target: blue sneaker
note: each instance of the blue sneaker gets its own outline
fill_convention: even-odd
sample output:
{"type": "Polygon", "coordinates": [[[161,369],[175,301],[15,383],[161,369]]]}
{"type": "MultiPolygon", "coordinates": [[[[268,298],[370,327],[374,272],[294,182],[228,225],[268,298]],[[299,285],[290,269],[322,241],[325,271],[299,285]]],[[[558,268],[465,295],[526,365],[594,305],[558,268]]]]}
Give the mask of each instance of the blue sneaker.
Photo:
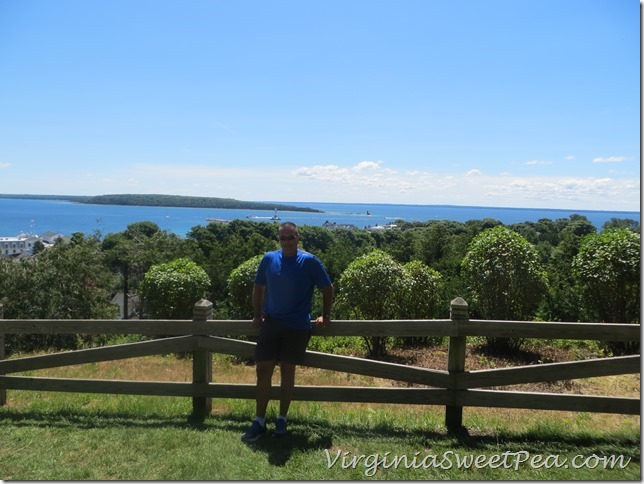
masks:
{"type": "Polygon", "coordinates": [[[261,425],[258,421],[253,421],[251,427],[241,436],[241,440],[245,442],[253,442],[257,441],[260,437],[266,433],[267,431],[266,427],[261,425]]]}
{"type": "Polygon", "coordinates": [[[287,424],[286,420],[282,418],[278,418],[275,425],[275,429],[272,433],[273,436],[279,437],[283,436],[287,434],[287,424]]]}

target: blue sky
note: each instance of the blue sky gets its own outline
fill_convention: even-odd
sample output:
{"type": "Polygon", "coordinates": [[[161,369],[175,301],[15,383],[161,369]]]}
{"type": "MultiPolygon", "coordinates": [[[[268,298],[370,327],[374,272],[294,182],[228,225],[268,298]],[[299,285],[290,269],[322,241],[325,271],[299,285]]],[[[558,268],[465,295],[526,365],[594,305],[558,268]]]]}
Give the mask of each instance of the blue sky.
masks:
{"type": "Polygon", "coordinates": [[[636,0],[485,0],[297,0],[0,0],[0,193],[61,194],[156,193],[237,198],[243,200],[437,204],[619,210],[640,210],[640,3],[636,0]]]}

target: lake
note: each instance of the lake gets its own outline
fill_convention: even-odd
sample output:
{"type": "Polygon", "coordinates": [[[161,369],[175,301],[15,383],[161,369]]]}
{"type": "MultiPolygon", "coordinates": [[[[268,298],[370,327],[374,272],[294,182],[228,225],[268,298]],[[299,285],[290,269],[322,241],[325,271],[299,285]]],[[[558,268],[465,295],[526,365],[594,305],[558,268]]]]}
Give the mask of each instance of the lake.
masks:
{"type": "MultiPolygon", "coordinates": [[[[52,200],[0,199],[0,236],[15,236],[22,232],[39,235],[45,232],[53,232],[68,235],[78,231],[88,234],[98,231],[104,235],[125,230],[129,224],[142,221],[152,221],[163,229],[184,237],[195,226],[209,224],[208,218],[225,220],[244,219],[259,221],[270,221],[274,211],[223,209],[100,205],[91,205],[52,200]]],[[[622,211],[595,211],[550,209],[504,208],[432,205],[320,203],[308,202],[271,202],[265,203],[278,203],[301,207],[308,207],[324,211],[324,213],[315,213],[284,211],[277,213],[282,221],[291,221],[299,225],[322,225],[326,222],[341,224],[351,224],[359,228],[390,224],[399,219],[410,221],[449,220],[460,222],[490,218],[498,220],[507,225],[527,221],[535,222],[543,218],[554,220],[576,214],[586,216],[598,230],[611,218],[622,218],[640,221],[640,212],[622,211]]]]}

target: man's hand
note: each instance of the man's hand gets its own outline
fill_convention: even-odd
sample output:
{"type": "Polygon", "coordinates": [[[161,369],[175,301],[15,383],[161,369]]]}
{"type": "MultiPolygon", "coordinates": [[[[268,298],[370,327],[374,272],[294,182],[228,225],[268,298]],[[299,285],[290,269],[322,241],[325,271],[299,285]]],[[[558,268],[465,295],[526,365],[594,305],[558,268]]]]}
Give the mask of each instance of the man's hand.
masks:
{"type": "Polygon", "coordinates": [[[251,323],[251,327],[255,328],[259,328],[263,322],[264,318],[261,316],[254,316],[251,323]]]}
{"type": "Polygon", "coordinates": [[[314,322],[315,326],[325,328],[323,327],[327,327],[330,323],[331,321],[329,315],[324,315],[316,318],[314,322]]]}

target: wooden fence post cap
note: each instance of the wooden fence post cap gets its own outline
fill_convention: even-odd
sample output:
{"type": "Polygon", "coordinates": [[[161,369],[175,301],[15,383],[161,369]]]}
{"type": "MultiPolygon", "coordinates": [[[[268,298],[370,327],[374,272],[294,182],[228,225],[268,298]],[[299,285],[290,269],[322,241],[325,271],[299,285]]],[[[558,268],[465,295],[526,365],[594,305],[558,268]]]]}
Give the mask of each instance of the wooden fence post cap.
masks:
{"type": "Polygon", "coordinates": [[[453,319],[457,319],[461,320],[464,319],[468,319],[469,315],[468,314],[468,304],[462,297],[458,297],[451,301],[450,306],[450,317],[453,319]]]}
{"type": "Polygon", "coordinates": [[[193,312],[193,320],[208,320],[212,318],[212,313],[213,303],[205,299],[201,299],[194,305],[193,312]]]}
{"type": "Polygon", "coordinates": [[[209,301],[206,299],[202,298],[195,304],[195,308],[197,308],[208,309],[213,307],[213,303],[209,301]]]}
{"type": "Polygon", "coordinates": [[[462,297],[458,297],[454,299],[453,299],[450,304],[452,308],[456,307],[457,308],[461,308],[466,309],[468,308],[468,304],[462,297]]]}

